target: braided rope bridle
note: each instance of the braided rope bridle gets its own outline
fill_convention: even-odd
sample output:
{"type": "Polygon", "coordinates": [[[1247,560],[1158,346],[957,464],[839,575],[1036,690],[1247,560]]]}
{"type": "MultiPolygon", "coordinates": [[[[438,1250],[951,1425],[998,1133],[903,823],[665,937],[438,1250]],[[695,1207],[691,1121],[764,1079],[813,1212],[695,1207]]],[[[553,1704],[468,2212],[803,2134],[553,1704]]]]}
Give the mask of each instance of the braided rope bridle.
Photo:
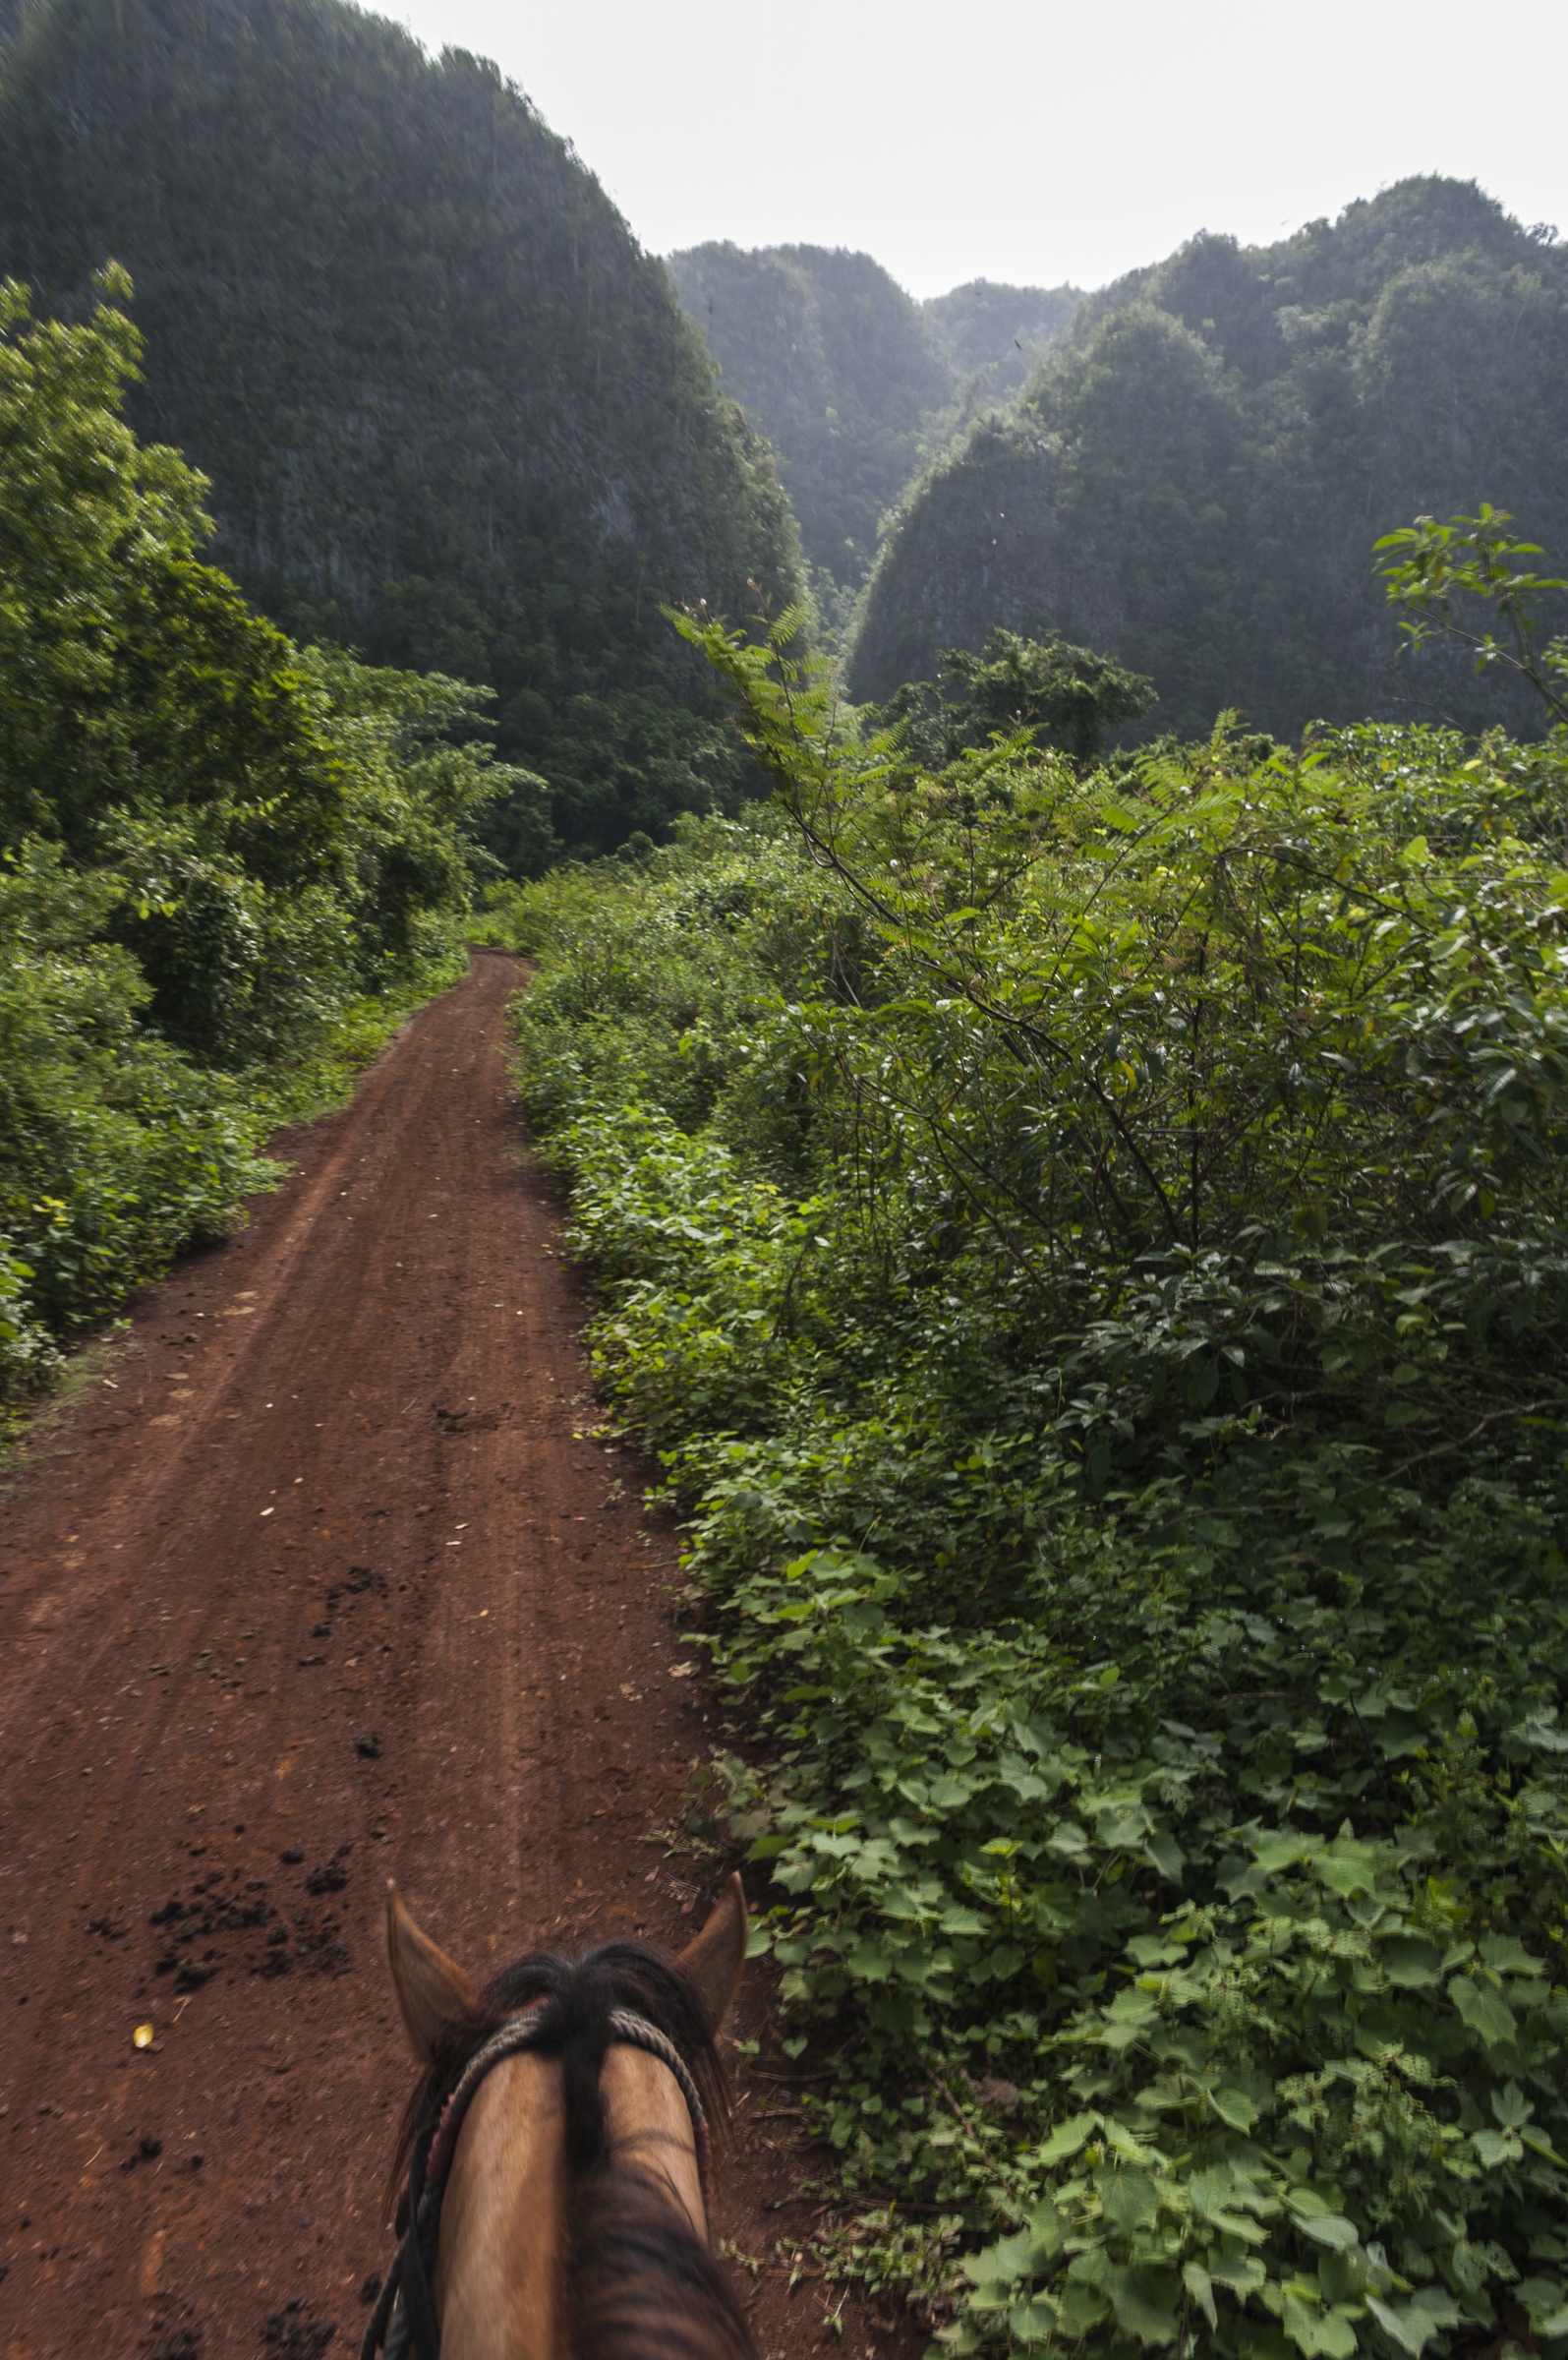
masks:
{"type": "MultiPolygon", "coordinates": [[[[375,2360],[378,2351],[388,2360],[438,2360],[440,2341],[430,2285],[437,2247],[441,2207],[459,2133],[479,2087],[496,2063],[539,2046],[552,2005],[546,2001],[510,2019],[473,2055],[445,2100],[435,2128],[416,2141],[409,2171],[407,2229],[391,2265],[362,2343],[360,2360],[375,2360]]],[[[632,2011],[615,2008],[608,2016],[610,2042],[638,2047],[667,2066],[679,2087],[691,2120],[703,2202],[707,2214],[712,2215],[712,2149],[706,2113],[690,2070],[674,2043],[658,2028],[632,2011]]]]}

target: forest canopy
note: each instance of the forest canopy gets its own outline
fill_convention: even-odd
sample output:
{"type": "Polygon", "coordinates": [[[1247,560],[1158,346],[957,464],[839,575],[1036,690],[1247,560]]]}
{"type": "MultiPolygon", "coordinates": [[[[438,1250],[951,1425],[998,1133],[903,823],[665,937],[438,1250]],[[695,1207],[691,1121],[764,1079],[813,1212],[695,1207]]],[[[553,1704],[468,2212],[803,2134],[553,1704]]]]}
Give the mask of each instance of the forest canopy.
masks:
{"type": "MultiPolygon", "coordinates": [[[[738,619],[799,590],[797,537],[765,445],[721,391],[661,264],[641,252],[600,186],[494,67],[455,49],[432,61],[399,27],[332,0],[33,0],[0,52],[0,266],[31,286],[40,310],[81,318],[94,273],[112,259],[131,269],[147,360],[129,414],[144,435],[179,448],[209,478],[215,560],[295,636],[355,646],[373,660],[491,686],[500,754],[550,777],[554,835],[602,850],[685,808],[734,804],[748,772],[704,677],[660,619],[668,598],[738,619]]],[[[492,827],[498,851],[523,871],[550,856],[531,809],[500,802],[492,827]]]]}
{"type": "Polygon", "coordinates": [[[1310,719],[1429,718],[1476,732],[1498,720],[1534,729],[1532,707],[1438,645],[1405,656],[1368,561],[1371,542],[1419,514],[1474,513],[1484,500],[1526,518],[1548,547],[1568,547],[1568,485],[1560,461],[1568,427],[1568,254],[1467,183],[1409,180],[1266,249],[1204,233],[1162,264],[1084,300],[1013,409],[983,417],[912,488],[877,560],[848,663],[854,694],[884,700],[906,678],[929,677],[939,647],[977,648],[997,625],[1028,637],[1055,630],[1152,678],[1159,696],[1157,728],[1200,737],[1223,709],[1241,708],[1250,726],[1293,738],[1310,719]]]}

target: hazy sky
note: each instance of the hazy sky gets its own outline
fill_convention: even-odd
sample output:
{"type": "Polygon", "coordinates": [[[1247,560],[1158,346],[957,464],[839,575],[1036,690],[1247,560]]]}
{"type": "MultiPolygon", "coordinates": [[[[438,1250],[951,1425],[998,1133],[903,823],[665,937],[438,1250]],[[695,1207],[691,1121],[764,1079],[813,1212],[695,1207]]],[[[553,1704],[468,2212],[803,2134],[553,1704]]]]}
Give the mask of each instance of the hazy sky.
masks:
{"type": "Polygon", "coordinates": [[[645,245],[660,253],[710,239],[839,244],[870,251],[917,297],[974,277],[1093,287],[1134,265],[1158,259],[1200,226],[1261,242],[1416,171],[1476,178],[1523,221],[1568,221],[1568,147],[1563,128],[1568,8],[1559,0],[1461,8],[1452,0],[1186,1],[981,0],[939,8],[924,0],[803,0],[700,8],[604,0],[391,0],[388,9],[434,50],[448,42],[494,56],[597,174],[645,245]]]}

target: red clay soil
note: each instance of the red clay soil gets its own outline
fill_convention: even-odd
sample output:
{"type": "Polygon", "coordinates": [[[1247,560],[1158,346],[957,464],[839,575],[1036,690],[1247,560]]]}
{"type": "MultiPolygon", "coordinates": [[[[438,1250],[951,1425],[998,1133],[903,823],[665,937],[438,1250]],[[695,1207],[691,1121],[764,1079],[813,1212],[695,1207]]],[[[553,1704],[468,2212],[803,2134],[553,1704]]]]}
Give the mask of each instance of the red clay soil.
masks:
{"type": "MultiPolygon", "coordinates": [[[[502,1054],[515,962],[476,953],[466,981],[416,1016],[340,1113],[277,1144],[297,1168],[234,1241],[187,1260],[24,1448],[0,1509],[4,1726],[0,1745],[0,2345],[7,2360],[156,2354],[159,2360],[349,2360],[364,2330],[366,2288],[390,2252],[382,2188],[410,2075],[381,1959],[378,1919],[392,1874],[423,1923],[481,1977],[526,1947],[571,1948],[626,1931],[676,1947],[694,1930],[719,1879],[661,1842],[710,1736],[703,1684],[681,1659],[673,1536],[644,1520],[638,1463],[599,1442],[578,1336],[586,1306],[562,1256],[558,1210],[531,1167],[502,1054]]],[[[817,2158],[790,2146],[788,2068],[771,2036],[767,1972],[750,1969],[739,2030],[763,2042],[740,2072],[739,2147],[723,2170],[716,2234],[765,2262],[816,2217],[795,2188],[817,2158]]],[[[924,2337],[845,2305],[833,2335],[838,2291],[773,2264],[741,2281],[762,2355],[918,2350],[924,2337]]]]}

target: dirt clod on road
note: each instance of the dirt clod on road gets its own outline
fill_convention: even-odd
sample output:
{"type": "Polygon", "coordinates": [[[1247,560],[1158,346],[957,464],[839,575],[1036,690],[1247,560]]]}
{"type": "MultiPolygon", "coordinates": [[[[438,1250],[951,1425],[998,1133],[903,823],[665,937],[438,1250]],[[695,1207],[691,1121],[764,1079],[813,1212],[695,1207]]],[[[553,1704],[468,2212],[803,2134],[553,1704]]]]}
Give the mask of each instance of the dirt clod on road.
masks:
{"type": "MultiPolygon", "coordinates": [[[[636,1932],[676,1947],[700,1920],[709,1887],[659,1840],[709,1739],[704,1693],[678,1647],[672,1537],[643,1519],[639,1466],[599,1437],[577,1336],[585,1307],[563,1263],[557,1210],[529,1167],[503,1063],[505,1002],[521,978],[514,961],[475,953],[467,981],[417,1015],[338,1114],[279,1144],[297,1170],[237,1239],[182,1263],[69,1405],[40,1421],[0,1506],[0,2348],[7,2360],[157,2354],[168,2360],[352,2352],[389,2251],[382,2188],[409,2073],[380,1957],[379,1915],[389,1874],[429,1928],[481,1978],[516,1952],[636,1932]]],[[[802,2160],[742,2102],[742,2149],[726,2173],[718,2233],[758,2259],[812,2226],[813,2207],[791,2197],[802,2160]]],[[[815,2349],[838,2294],[771,2269],[743,2281],[764,2355],[815,2349]]],[[[851,2308],[842,2351],[870,2348],[851,2308]]],[[[775,2078],[755,2101],[778,2112],[775,2078]]]]}

